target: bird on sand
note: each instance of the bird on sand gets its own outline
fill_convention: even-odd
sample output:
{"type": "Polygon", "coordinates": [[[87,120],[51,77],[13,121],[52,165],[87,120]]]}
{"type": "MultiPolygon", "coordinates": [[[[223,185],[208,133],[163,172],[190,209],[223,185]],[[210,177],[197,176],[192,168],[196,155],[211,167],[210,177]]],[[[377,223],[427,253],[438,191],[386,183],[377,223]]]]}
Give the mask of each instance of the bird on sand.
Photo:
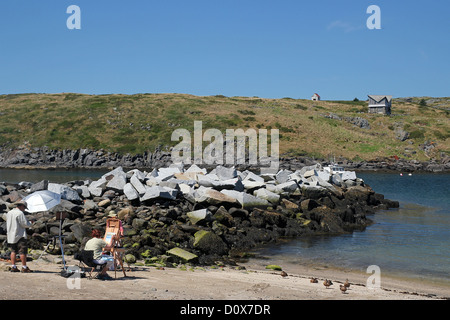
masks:
{"type": "Polygon", "coordinates": [[[350,284],[347,278],[344,284],[344,285],[346,288],[347,290],[350,286],[350,284]]]}
{"type": "Polygon", "coordinates": [[[343,294],[347,291],[347,287],[344,285],[340,285],[340,289],[343,294]]]}
{"type": "Polygon", "coordinates": [[[289,275],[284,271],[282,271],[281,274],[282,277],[286,277],[289,275]]]}
{"type": "Polygon", "coordinates": [[[332,285],[333,284],[331,280],[326,279],[323,283],[323,284],[328,290],[328,287],[332,285]]]}
{"type": "Polygon", "coordinates": [[[311,278],[310,281],[312,283],[318,283],[318,282],[317,278],[311,278]]]}

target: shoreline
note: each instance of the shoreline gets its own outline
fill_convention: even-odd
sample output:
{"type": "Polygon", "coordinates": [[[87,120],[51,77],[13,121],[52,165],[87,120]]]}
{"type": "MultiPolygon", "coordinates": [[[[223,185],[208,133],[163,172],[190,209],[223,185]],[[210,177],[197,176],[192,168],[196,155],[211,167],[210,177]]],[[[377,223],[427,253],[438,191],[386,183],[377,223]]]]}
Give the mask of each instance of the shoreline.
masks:
{"type": "MultiPolygon", "coordinates": [[[[380,277],[381,290],[389,292],[396,292],[404,294],[410,294],[429,298],[431,297],[450,300],[450,281],[443,283],[437,283],[439,279],[431,280],[420,278],[413,275],[393,273],[395,272],[381,270],[380,277]]],[[[344,283],[346,279],[360,286],[365,287],[368,279],[373,273],[368,273],[363,270],[352,269],[347,267],[341,267],[328,263],[308,261],[301,264],[283,261],[281,267],[285,272],[294,274],[309,279],[313,277],[324,280],[325,278],[329,279],[333,279],[338,283],[344,283]]],[[[275,258],[267,257],[261,258],[255,257],[242,264],[247,268],[259,271],[264,271],[266,265],[281,263],[275,258]]]]}
{"type": "MultiPolygon", "coordinates": [[[[350,274],[362,284],[365,284],[368,278],[371,274],[366,272],[361,266],[356,266],[346,265],[345,267],[341,266],[335,261],[326,261],[319,258],[303,257],[300,253],[295,262],[287,253],[286,256],[275,254],[276,249],[271,249],[274,255],[260,253],[265,250],[265,245],[249,250],[249,256],[244,264],[249,267],[260,270],[264,270],[266,265],[280,265],[285,271],[289,270],[294,273],[307,274],[317,277],[335,277],[343,283],[350,274]]],[[[410,291],[416,285],[422,289],[422,295],[435,294],[437,292],[443,297],[450,300],[450,278],[439,275],[432,275],[425,278],[416,273],[403,273],[397,270],[386,270],[385,266],[381,270],[381,280],[382,286],[385,281],[389,283],[389,288],[393,290],[402,291],[410,291]]],[[[294,239],[286,238],[284,239],[279,239],[276,244],[268,244],[270,247],[274,245],[279,246],[283,243],[287,243],[300,239],[294,239]]],[[[399,201],[400,205],[411,204],[425,208],[436,210],[436,207],[426,206],[409,202],[399,201]]],[[[375,223],[371,214],[367,217],[371,222],[368,227],[375,223]]],[[[325,235],[332,237],[340,235],[325,235]]],[[[316,234],[309,237],[319,236],[316,234]]],[[[361,231],[366,233],[366,230],[361,231]]],[[[415,263],[412,260],[411,264],[415,263]]]]}
{"type": "MultiPolygon", "coordinates": [[[[44,165],[40,166],[30,165],[11,165],[7,166],[0,166],[0,169],[9,170],[34,170],[51,171],[53,170],[70,171],[84,170],[89,171],[107,171],[111,170],[115,168],[115,166],[101,167],[86,167],[58,166],[44,165]]],[[[450,169],[439,171],[430,171],[421,169],[417,169],[413,171],[395,169],[383,168],[375,168],[371,169],[367,168],[363,169],[351,167],[345,168],[352,171],[354,171],[357,173],[399,173],[403,172],[407,173],[428,174],[439,174],[443,173],[446,174],[450,173],[450,169]]],[[[122,166],[124,170],[131,170],[135,169],[140,170],[153,169],[149,167],[128,167],[122,166]]]]}
{"type": "MultiPolygon", "coordinates": [[[[189,300],[193,301],[244,300],[277,301],[284,300],[436,300],[450,299],[448,292],[436,286],[422,285],[418,286],[408,281],[382,281],[380,289],[370,289],[365,286],[365,280],[357,273],[352,271],[322,270],[314,270],[310,268],[291,269],[290,265],[285,267],[288,276],[282,277],[279,271],[265,270],[254,264],[242,264],[240,268],[223,267],[213,268],[209,267],[163,268],[131,266],[131,271],[127,270],[127,277],[123,277],[122,271],[117,271],[117,279],[108,281],[81,278],[77,284],[73,279],[60,277],[61,265],[40,260],[27,263],[34,272],[27,274],[4,272],[6,262],[0,262],[0,269],[2,273],[0,280],[0,300],[165,300],[172,301],[189,300]],[[339,285],[343,283],[348,278],[352,286],[344,294],[340,292],[339,285]],[[325,288],[322,283],[325,278],[333,280],[333,285],[329,288],[325,288]],[[318,283],[310,283],[311,276],[318,277],[318,283]]],[[[76,265],[69,256],[67,262],[67,266],[76,265]]],[[[107,271],[114,278],[114,271],[107,271]]]]}
{"type": "MultiPolygon", "coordinates": [[[[84,149],[74,149],[54,150],[47,147],[31,147],[24,146],[13,149],[0,147],[0,169],[62,169],[75,169],[89,170],[94,169],[107,170],[120,166],[128,170],[136,169],[140,170],[164,167],[172,164],[171,154],[169,150],[155,149],[155,152],[148,151],[142,154],[122,154],[115,152],[109,152],[102,149],[98,150],[84,149]]],[[[414,159],[395,158],[386,156],[368,160],[355,161],[342,157],[335,162],[347,170],[358,172],[416,172],[437,173],[450,172],[450,156],[444,156],[440,159],[432,159],[421,161],[414,159]]],[[[282,154],[279,158],[279,169],[286,169],[294,171],[318,163],[323,165],[331,163],[325,159],[318,159],[307,156],[292,156],[288,154],[282,154]]],[[[255,170],[260,167],[248,164],[247,159],[244,165],[235,165],[236,169],[243,170],[255,170]]],[[[207,168],[214,166],[199,164],[199,166],[207,168]]]]}

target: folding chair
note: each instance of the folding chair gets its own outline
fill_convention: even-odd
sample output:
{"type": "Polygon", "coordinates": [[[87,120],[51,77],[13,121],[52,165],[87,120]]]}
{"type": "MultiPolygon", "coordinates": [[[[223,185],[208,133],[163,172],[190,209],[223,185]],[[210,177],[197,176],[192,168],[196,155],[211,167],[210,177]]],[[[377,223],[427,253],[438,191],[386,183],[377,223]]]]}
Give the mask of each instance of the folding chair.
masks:
{"type": "Polygon", "coordinates": [[[105,235],[103,239],[108,245],[109,250],[114,258],[114,264],[115,278],[117,278],[117,268],[120,263],[121,267],[124,275],[126,277],[125,269],[124,269],[122,256],[123,257],[125,250],[121,246],[120,240],[122,235],[122,230],[121,221],[116,218],[111,218],[106,221],[106,228],[105,235]]]}
{"type": "Polygon", "coordinates": [[[90,250],[82,250],[76,254],[75,253],[74,258],[79,261],[79,265],[80,269],[88,269],[89,274],[88,279],[93,279],[93,278],[97,277],[100,272],[101,272],[103,267],[106,262],[102,264],[99,264],[94,261],[94,251],[90,250]],[[92,275],[93,271],[97,271],[94,277],[92,275]],[[97,270],[97,267],[101,268],[97,270]]]}

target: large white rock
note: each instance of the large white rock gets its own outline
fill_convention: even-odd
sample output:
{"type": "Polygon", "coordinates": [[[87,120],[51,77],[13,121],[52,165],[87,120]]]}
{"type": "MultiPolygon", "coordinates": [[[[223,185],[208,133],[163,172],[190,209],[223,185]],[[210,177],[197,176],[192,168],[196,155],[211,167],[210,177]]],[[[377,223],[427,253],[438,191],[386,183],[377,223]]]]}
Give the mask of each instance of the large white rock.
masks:
{"type": "Polygon", "coordinates": [[[135,189],[131,183],[128,183],[124,186],[123,191],[128,200],[134,200],[139,198],[139,194],[136,189],[135,189]]]}
{"type": "Polygon", "coordinates": [[[176,188],[164,187],[162,188],[166,191],[162,194],[162,197],[169,199],[173,199],[172,200],[176,199],[177,196],[179,192],[179,188],[176,188]],[[165,195],[168,194],[168,196],[165,195]]]}
{"type": "Polygon", "coordinates": [[[126,178],[126,173],[124,172],[122,166],[121,168],[120,166],[115,169],[111,171],[110,171],[102,176],[101,178],[106,178],[104,179],[109,180],[108,177],[111,176],[124,175],[126,178]]]}
{"type": "Polygon", "coordinates": [[[281,192],[286,192],[291,193],[295,192],[298,188],[298,186],[296,182],[291,180],[292,181],[288,181],[284,183],[282,183],[277,185],[277,189],[281,190],[281,192]]]}
{"type": "Polygon", "coordinates": [[[239,191],[243,191],[244,190],[244,186],[241,179],[237,177],[238,178],[227,179],[229,180],[224,180],[220,182],[219,187],[221,189],[227,189],[239,191]]]}
{"type": "Polygon", "coordinates": [[[108,189],[111,189],[115,191],[123,191],[123,189],[125,185],[127,182],[126,178],[126,174],[124,173],[123,175],[119,174],[114,176],[106,185],[107,190],[108,189]]]}
{"type": "Polygon", "coordinates": [[[214,176],[207,174],[209,175],[201,175],[197,176],[197,180],[199,185],[201,186],[208,187],[212,187],[217,186],[219,185],[219,181],[218,179],[214,179],[214,176]]]}
{"type": "Polygon", "coordinates": [[[271,192],[273,193],[280,194],[283,192],[282,190],[277,187],[277,185],[273,184],[268,184],[270,183],[266,184],[266,189],[271,192]]]}
{"type": "Polygon", "coordinates": [[[181,191],[183,195],[185,199],[186,199],[192,203],[196,202],[195,201],[195,190],[188,185],[186,184],[180,184],[180,193],[181,191]]]}
{"type": "Polygon", "coordinates": [[[146,190],[144,185],[138,177],[139,176],[135,174],[130,178],[130,182],[131,184],[138,193],[140,195],[141,195],[145,194],[146,190]]]}
{"type": "Polygon", "coordinates": [[[343,181],[348,180],[356,180],[357,176],[356,178],[356,173],[353,171],[345,171],[341,173],[341,178],[343,181]]]}
{"type": "Polygon", "coordinates": [[[301,168],[301,169],[297,171],[298,174],[302,176],[305,176],[305,173],[309,171],[314,170],[318,171],[318,165],[312,165],[310,166],[305,166],[301,168]]]}
{"type": "Polygon", "coordinates": [[[153,187],[154,186],[158,186],[160,182],[160,180],[157,180],[157,178],[151,175],[147,175],[146,181],[145,182],[145,186],[153,187]]]}
{"type": "Polygon", "coordinates": [[[316,174],[316,170],[314,169],[310,170],[308,170],[303,173],[303,177],[307,179],[310,177],[315,176],[316,174]]]}
{"type": "Polygon", "coordinates": [[[170,181],[163,181],[159,183],[159,186],[162,187],[166,187],[170,189],[180,190],[180,189],[179,185],[177,181],[173,181],[168,180],[170,181]]]}
{"type": "Polygon", "coordinates": [[[306,181],[306,182],[308,185],[313,187],[318,185],[318,180],[314,178],[316,177],[313,176],[311,176],[307,178],[306,181]]]}
{"type": "Polygon", "coordinates": [[[127,172],[127,174],[130,174],[128,175],[134,176],[141,181],[144,181],[146,177],[146,174],[141,171],[137,169],[134,169],[127,172]]]}
{"type": "Polygon", "coordinates": [[[156,168],[154,169],[146,175],[146,178],[154,178],[158,176],[158,171],[156,168]]]}
{"type": "Polygon", "coordinates": [[[322,180],[326,182],[329,182],[331,177],[330,173],[325,171],[316,171],[317,176],[322,180]]]}
{"type": "Polygon", "coordinates": [[[150,187],[146,186],[146,190],[145,194],[140,197],[140,201],[143,202],[148,200],[160,198],[174,200],[176,199],[177,190],[165,187],[156,186],[150,187]]]}
{"type": "Polygon", "coordinates": [[[289,170],[283,169],[276,174],[276,178],[277,182],[281,184],[287,182],[289,179],[289,177],[293,172],[289,170]]]}
{"type": "Polygon", "coordinates": [[[104,178],[103,177],[98,180],[91,182],[91,183],[88,187],[88,189],[92,196],[96,196],[97,197],[101,196],[106,188],[106,185],[108,181],[104,178]]]}
{"type": "Polygon", "coordinates": [[[177,174],[182,174],[181,170],[177,167],[171,167],[167,168],[163,168],[155,169],[151,172],[146,175],[147,180],[146,183],[148,185],[153,185],[153,182],[148,183],[148,180],[156,181],[156,183],[158,183],[162,181],[166,181],[172,178],[177,174]]]}
{"type": "Polygon", "coordinates": [[[257,175],[250,171],[246,171],[243,173],[246,173],[245,178],[244,177],[243,182],[247,181],[260,182],[264,183],[265,181],[263,177],[257,175]]]}
{"type": "Polygon", "coordinates": [[[80,186],[74,186],[73,189],[77,191],[81,197],[86,199],[90,197],[91,195],[89,191],[88,186],[84,185],[80,186]]]}
{"type": "Polygon", "coordinates": [[[278,203],[280,199],[280,195],[279,195],[264,188],[259,188],[261,189],[258,189],[253,192],[254,196],[268,201],[273,204],[277,204],[278,203]]]}
{"type": "Polygon", "coordinates": [[[276,174],[270,173],[263,173],[259,176],[263,178],[265,182],[273,182],[271,181],[275,182],[277,180],[275,180],[276,178],[276,174]]]}
{"type": "Polygon", "coordinates": [[[179,185],[185,184],[191,187],[195,186],[197,183],[197,181],[195,180],[186,180],[174,178],[172,178],[166,181],[169,183],[175,183],[179,185]]]}
{"type": "Polygon", "coordinates": [[[106,185],[106,189],[111,189],[115,191],[123,191],[124,186],[127,182],[127,174],[124,172],[122,167],[117,167],[117,168],[107,173],[102,176],[106,181],[108,181],[106,185]]]}
{"type": "Polygon", "coordinates": [[[219,165],[213,170],[220,180],[227,180],[235,178],[238,176],[237,172],[234,166],[229,168],[219,165]]]}
{"type": "Polygon", "coordinates": [[[304,179],[301,175],[296,172],[295,172],[291,174],[290,173],[288,181],[297,181],[299,184],[304,179]]]}
{"type": "Polygon", "coordinates": [[[81,199],[77,191],[70,187],[61,184],[53,183],[48,183],[48,187],[47,188],[48,190],[61,195],[61,199],[64,199],[70,201],[80,201],[81,199]]]}
{"type": "Polygon", "coordinates": [[[223,180],[215,179],[215,175],[208,174],[206,175],[201,175],[197,176],[198,180],[198,184],[201,186],[207,187],[211,187],[219,190],[226,189],[236,190],[240,191],[244,190],[244,187],[240,178],[236,178],[225,180],[223,180]]]}
{"type": "Polygon", "coordinates": [[[174,177],[175,173],[163,172],[158,172],[158,174],[154,179],[159,182],[164,181],[166,181],[174,177]]]}
{"type": "Polygon", "coordinates": [[[338,186],[342,186],[343,182],[343,181],[340,174],[333,174],[331,177],[331,183],[338,186]]]}
{"type": "Polygon", "coordinates": [[[204,191],[203,198],[204,196],[206,202],[212,205],[220,205],[226,203],[232,204],[237,202],[237,200],[236,199],[221,192],[213,189],[207,189],[204,191]]]}
{"type": "Polygon", "coordinates": [[[201,176],[205,175],[203,173],[189,172],[182,172],[184,173],[179,173],[175,174],[173,178],[170,179],[187,180],[193,180],[197,181],[199,175],[201,176]]]}
{"type": "Polygon", "coordinates": [[[196,189],[195,188],[193,193],[195,201],[199,203],[206,201],[206,197],[207,198],[205,194],[206,190],[212,189],[212,187],[208,187],[200,186],[196,189]]]}
{"type": "Polygon", "coordinates": [[[201,221],[205,220],[209,220],[213,217],[212,216],[211,212],[207,209],[202,209],[193,211],[187,213],[187,216],[193,224],[196,224],[201,221]]]}
{"type": "Polygon", "coordinates": [[[205,168],[201,168],[199,167],[195,164],[191,165],[184,173],[200,173],[205,175],[206,173],[207,175],[207,170],[205,168]]]}
{"type": "Polygon", "coordinates": [[[180,188],[180,192],[181,190],[182,194],[186,194],[193,193],[194,191],[194,189],[190,186],[187,184],[180,184],[179,186],[180,188]]]}
{"type": "Polygon", "coordinates": [[[244,189],[249,190],[260,188],[266,187],[265,186],[265,182],[260,182],[249,180],[245,180],[243,181],[242,181],[244,188],[244,189]]]}
{"type": "Polygon", "coordinates": [[[184,164],[182,163],[173,163],[169,165],[169,168],[175,168],[179,170],[181,172],[185,171],[184,170],[184,164]]]}
{"type": "Polygon", "coordinates": [[[161,176],[173,175],[177,173],[181,173],[182,172],[179,167],[171,167],[165,168],[163,167],[158,169],[158,175],[161,176]]]}
{"type": "Polygon", "coordinates": [[[246,209],[257,208],[266,208],[266,207],[270,206],[270,204],[267,200],[259,198],[245,192],[241,192],[233,190],[222,190],[221,192],[235,199],[241,204],[242,208],[246,209]]]}
{"type": "Polygon", "coordinates": [[[331,184],[328,182],[323,180],[318,176],[312,176],[306,180],[308,181],[310,186],[319,186],[327,188],[332,188],[332,184],[331,184]]]}

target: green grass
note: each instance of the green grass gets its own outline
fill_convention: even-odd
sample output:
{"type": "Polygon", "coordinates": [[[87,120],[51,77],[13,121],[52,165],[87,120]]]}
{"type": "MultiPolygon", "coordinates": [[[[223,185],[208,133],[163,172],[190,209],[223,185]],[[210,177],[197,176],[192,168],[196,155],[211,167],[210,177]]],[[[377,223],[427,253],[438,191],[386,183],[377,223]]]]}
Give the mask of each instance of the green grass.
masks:
{"type": "Polygon", "coordinates": [[[87,148],[135,154],[153,150],[158,146],[169,148],[179,142],[170,140],[174,129],[185,128],[193,135],[194,121],[202,121],[203,129],[215,128],[225,134],[227,129],[269,129],[280,129],[280,152],[295,155],[313,156],[317,158],[331,156],[369,160],[379,157],[401,155],[407,147],[417,152],[412,156],[419,160],[429,159],[418,146],[427,139],[436,143],[435,156],[450,152],[449,97],[421,106],[419,98],[413,98],[412,102],[393,101],[393,116],[367,114],[367,101],[314,101],[293,98],[269,99],[254,97],[196,96],[184,94],[89,95],[73,93],[58,94],[30,94],[0,95],[0,146],[13,148],[25,144],[38,147],[47,146],[54,149],[68,149],[87,148]],[[369,120],[371,129],[361,129],[344,120],[327,119],[324,115],[331,112],[338,114],[341,118],[359,116],[369,120]],[[410,133],[411,144],[397,140],[394,129],[400,125],[410,133]]]}

